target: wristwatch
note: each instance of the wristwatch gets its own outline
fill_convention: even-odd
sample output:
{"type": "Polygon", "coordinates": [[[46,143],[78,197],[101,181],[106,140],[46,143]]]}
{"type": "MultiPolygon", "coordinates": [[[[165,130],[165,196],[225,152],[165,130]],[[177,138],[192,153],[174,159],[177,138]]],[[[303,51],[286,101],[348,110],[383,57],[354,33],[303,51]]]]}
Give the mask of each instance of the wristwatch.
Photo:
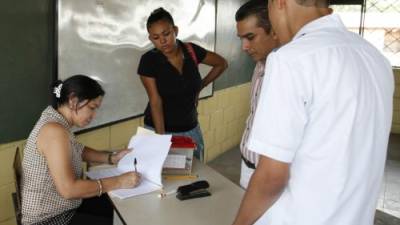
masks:
{"type": "Polygon", "coordinates": [[[108,155],[108,164],[112,165],[113,164],[112,159],[113,154],[114,156],[114,152],[109,152],[108,155]]]}

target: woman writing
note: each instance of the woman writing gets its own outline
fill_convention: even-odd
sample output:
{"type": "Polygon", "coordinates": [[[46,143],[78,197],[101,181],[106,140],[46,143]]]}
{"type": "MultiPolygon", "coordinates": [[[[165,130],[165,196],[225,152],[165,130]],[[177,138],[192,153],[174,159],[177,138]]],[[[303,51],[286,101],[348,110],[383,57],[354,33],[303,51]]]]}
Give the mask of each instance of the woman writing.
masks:
{"type": "Polygon", "coordinates": [[[173,19],[169,12],[162,8],[158,8],[152,12],[147,21],[146,25],[150,40],[155,48],[142,55],[138,69],[138,73],[149,97],[149,103],[146,108],[144,122],[146,126],[153,129],[160,134],[168,133],[188,136],[194,139],[197,145],[195,156],[203,162],[203,140],[197,117],[197,112],[196,108],[198,99],[199,92],[206,86],[217,78],[227,67],[227,61],[219,55],[209,51],[193,43],[184,43],[176,39],[178,32],[178,28],[174,23],[173,19]],[[197,65],[199,63],[202,63],[213,67],[202,80],[197,65]]]}
{"type": "Polygon", "coordinates": [[[46,108],[30,134],[24,152],[22,167],[22,224],[74,224],[79,223],[80,207],[90,205],[90,201],[96,201],[96,210],[102,212],[103,206],[109,209],[107,213],[111,217],[101,221],[107,221],[112,224],[112,209],[107,201],[97,204],[102,199],[94,198],[84,200],[82,205],[82,199],[97,196],[101,197],[103,193],[116,189],[136,187],[140,181],[140,175],[132,171],[119,176],[96,180],[82,180],[81,161],[116,164],[130,150],[122,150],[115,154],[96,151],[77,142],[71,128],[75,126],[84,127],[88,125],[95,116],[105,94],[102,88],[95,80],[83,75],[77,75],[69,78],[63,82],[59,81],[53,87],[54,105],[46,108]]]}

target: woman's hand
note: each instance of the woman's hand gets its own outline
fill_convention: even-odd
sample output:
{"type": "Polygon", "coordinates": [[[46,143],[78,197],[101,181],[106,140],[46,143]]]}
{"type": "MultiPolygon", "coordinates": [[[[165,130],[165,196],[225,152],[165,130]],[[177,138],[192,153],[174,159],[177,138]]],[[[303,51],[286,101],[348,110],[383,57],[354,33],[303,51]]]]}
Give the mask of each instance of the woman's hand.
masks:
{"type": "Polygon", "coordinates": [[[115,152],[116,153],[111,156],[111,160],[112,164],[117,164],[120,160],[121,159],[127,154],[133,150],[131,149],[121,149],[123,150],[119,150],[115,152]]]}
{"type": "Polygon", "coordinates": [[[118,181],[120,188],[132,188],[136,187],[140,184],[141,180],[141,174],[140,174],[136,172],[128,172],[123,174],[119,176],[118,177],[118,181]]]}

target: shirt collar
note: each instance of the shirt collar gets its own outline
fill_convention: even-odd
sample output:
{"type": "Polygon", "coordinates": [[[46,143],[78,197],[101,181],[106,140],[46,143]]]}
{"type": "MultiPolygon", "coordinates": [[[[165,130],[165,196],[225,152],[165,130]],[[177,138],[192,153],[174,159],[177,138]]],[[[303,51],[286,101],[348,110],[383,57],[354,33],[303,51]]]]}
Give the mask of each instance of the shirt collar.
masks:
{"type": "MultiPolygon", "coordinates": [[[[181,48],[183,52],[183,56],[184,60],[189,57],[190,57],[190,56],[186,48],[185,43],[184,44],[181,40],[177,39],[176,38],[177,45],[181,48]]],[[[166,56],[160,51],[156,48],[154,48],[153,51],[157,53],[161,58],[164,62],[168,62],[168,60],[166,56]]]]}
{"type": "Polygon", "coordinates": [[[254,71],[254,75],[253,76],[255,75],[255,77],[263,77],[264,75],[266,61],[264,60],[259,60],[261,61],[257,61],[254,71]]]}
{"type": "Polygon", "coordinates": [[[47,114],[47,115],[57,119],[59,123],[61,123],[65,128],[70,129],[72,127],[67,121],[64,117],[63,115],[62,115],[55,109],[51,106],[48,106],[43,113],[43,114],[47,114]]]}
{"type": "Polygon", "coordinates": [[[311,33],[318,30],[325,29],[331,27],[341,28],[345,29],[345,27],[339,16],[336,14],[332,14],[330,15],[324,16],[310,22],[303,26],[296,34],[292,40],[294,40],[303,36],[309,33],[311,33]]]}

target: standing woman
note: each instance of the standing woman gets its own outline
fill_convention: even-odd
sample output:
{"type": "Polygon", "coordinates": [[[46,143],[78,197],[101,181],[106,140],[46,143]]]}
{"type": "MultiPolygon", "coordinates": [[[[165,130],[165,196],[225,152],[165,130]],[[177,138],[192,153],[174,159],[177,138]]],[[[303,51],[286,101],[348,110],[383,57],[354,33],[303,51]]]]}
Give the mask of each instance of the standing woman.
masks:
{"type": "Polygon", "coordinates": [[[203,151],[204,145],[201,131],[198,122],[196,108],[200,91],[206,86],[220,76],[227,67],[227,63],[225,59],[219,55],[209,51],[193,43],[184,43],[176,38],[178,34],[178,28],[174,23],[173,19],[169,12],[162,8],[158,8],[152,12],[148,19],[146,24],[150,40],[153,44],[156,47],[142,55],[138,69],[138,73],[149,97],[149,103],[146,108],[144,122],[146,126],[151,128],[160,134],[169,133],[182,135],[191,137],[196,141],[197,147],[194,155],[203,162],[203,151]],[[205,78],[201,78],[197,63],[202,63],[211,66],[212,68],[205,78]]]}
{"type": "Polygon", "coordinates": [[[46,108],[30,134],[25,147],[22,168],[22,224],[83,224],[79,220],[89,213],[97,211],[108,218],[103,217],[98,221],[93,220],[100,217],[92,217],[92,224],[112,224],[112,206],[104,197],[103,193],[120,188],[131,188],[137,186],[140,180],[140,175],[134,172],[129,172],[118,176],[95,180],[82,180],[82,161],[116,164],[130,150],[122,150],[115,154],[96,151],[77,142],[71,129],[73,126],[84,127],[88,125],[95,116],[97,110],[100,106],[105,93],[102,88],[95,80],[83,75],[74,75],[63,82],[57,81],[53,87],[54,105],[46,108]],[[81,206],[82,198],[90,198],[83,201],[81,206]]]}

